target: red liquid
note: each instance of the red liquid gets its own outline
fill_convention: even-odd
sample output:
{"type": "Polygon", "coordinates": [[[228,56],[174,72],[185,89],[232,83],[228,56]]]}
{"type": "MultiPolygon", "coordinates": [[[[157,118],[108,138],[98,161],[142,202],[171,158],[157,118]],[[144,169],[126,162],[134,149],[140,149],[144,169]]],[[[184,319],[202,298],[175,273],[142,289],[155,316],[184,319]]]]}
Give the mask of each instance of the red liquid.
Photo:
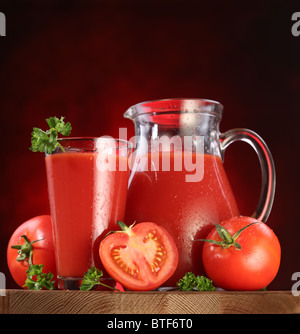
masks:
{"type": "MultiPolygon", "coordinates": [[[[127,224],[131,224],[135,221],[152,221],[162,226],[171,234],[178,248],[179,256],[179,263],[176,272],[163,286],[176,286],[177,281],[190,271],[196,274],[205,275],[202,263],[202,252],[203,242],[193,240],[206,238],[213,225],[233,216],[240,215],[224,170],[221,159],[216,156],[206,154],[202,156],[204,163],[204,170],[203,179],[198,182],[186,182],[185,176],[193,174],[193,172],[179,171],[174,171],[174,162],[178,163],[178,159],[182,159],[181,154],[171,153],[170,160],[171,171],[165,171],[160,170],[154,171],[138,171],[134,173],[129,188],[125,220],[127,224]]],[[[160,152],[159,158],[162,159],[165,153],[160,152]]],[[[197,156],[193,153],[194,162],[197,156]]]]}
{"type": "MultiPolygon", "coordinates": [[[[128,175],[128,171],[100,171],[96,166],[97,153],[79,153],[60,153],[45,157],[48,183],[48,189],[52,218],[54,225],[54,237],[56,252],[57,271],[60,276],[78,278],[83,277],[84,273],[93,265],[102,270],[98,250],[100,241],[109,230],[118,230],[117,220],[123,220],[126,202],[128,175]]],[[[117,156],[116,160],[118,168],[118,161],[126,158],[117,156]]]]}

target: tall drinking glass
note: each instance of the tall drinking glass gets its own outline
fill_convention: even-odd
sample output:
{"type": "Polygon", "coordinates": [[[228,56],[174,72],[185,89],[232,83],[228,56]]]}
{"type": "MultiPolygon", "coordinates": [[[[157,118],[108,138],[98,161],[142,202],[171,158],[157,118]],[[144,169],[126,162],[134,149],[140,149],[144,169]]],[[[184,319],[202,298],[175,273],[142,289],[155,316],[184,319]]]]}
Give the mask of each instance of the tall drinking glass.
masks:
{"type": "Polygon", "coordinates": [[[50,155],[46,154],[45,158],[50,206],[52,219],[59,287],[63,289],[77,289],[85,272],[93,265],[100,269],[104,272],[103,279],[109,281],[109,277],[102,266],[99,257],[99,245],[101,240],[109,230],[118,230],[117,220],[123,220],[126,202],[128,178],[129,174],[128,161],[132,148],[130,143],[124,140],[103,137],[99,138],[68,138],[59,140],[60,146],[50,155]]]}

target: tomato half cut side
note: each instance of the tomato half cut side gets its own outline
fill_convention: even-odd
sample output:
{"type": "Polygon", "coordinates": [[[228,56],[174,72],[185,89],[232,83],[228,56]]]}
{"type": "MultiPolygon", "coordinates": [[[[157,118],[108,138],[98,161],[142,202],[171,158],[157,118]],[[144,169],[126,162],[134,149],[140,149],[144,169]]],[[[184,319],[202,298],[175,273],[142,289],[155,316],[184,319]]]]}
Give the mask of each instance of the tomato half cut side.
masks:
{"type": "Polygon", "coordinates": [[[109,235],[100,243],[99,254],[103,265],[110,276],[127,288],[131,290],[138,290],[143,291],[156,289],[172,276],[178,264],[178,252],[175,243],[170,235],[163,227],[151,222],[144,222],[128,228],[125,224],[121,223],[122,230],[109,235]]]}

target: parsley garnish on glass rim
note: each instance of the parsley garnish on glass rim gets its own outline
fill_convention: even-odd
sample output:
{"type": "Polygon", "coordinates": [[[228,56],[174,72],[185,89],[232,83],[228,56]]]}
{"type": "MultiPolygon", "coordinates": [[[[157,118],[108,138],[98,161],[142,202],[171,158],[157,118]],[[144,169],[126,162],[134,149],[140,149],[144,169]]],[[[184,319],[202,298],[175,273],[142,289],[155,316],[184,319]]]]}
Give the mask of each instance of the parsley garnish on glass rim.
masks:
{"type": "Polygon", "coordinates": [[[58,118],[54,116],[45,120],[48,124],[50,129],[46,131],[38,128],[33,128],[30,150],[34,152],[42,152],[50,154],[55,150],[58,145],[62,151],[65,152],[65,150],[62,146],[58,141],[58,134],[65,136],[69,136],[71,132],[72,128],[70,122],[64,123],[64,117],[58,118]]]}

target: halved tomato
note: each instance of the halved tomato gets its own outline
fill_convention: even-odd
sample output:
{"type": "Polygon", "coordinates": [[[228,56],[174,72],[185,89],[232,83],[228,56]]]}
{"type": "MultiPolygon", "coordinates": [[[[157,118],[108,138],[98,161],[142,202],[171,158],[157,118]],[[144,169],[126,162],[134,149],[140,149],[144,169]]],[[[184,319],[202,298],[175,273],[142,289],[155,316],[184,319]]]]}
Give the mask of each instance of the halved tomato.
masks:
{"type": "Polygon", "coordinates": [[[99,253],[102,263],[110,276],[127,288],[131,290],[138,290],[142,291],[155,289],[161,285],[173,275],[178,263],[178,253],[177,248],[171,236],[163,227],[151,222],[145,222],[127,227],[123,222],[117,222],[122,230],[106,236],[100,244],[99,253]]]}

